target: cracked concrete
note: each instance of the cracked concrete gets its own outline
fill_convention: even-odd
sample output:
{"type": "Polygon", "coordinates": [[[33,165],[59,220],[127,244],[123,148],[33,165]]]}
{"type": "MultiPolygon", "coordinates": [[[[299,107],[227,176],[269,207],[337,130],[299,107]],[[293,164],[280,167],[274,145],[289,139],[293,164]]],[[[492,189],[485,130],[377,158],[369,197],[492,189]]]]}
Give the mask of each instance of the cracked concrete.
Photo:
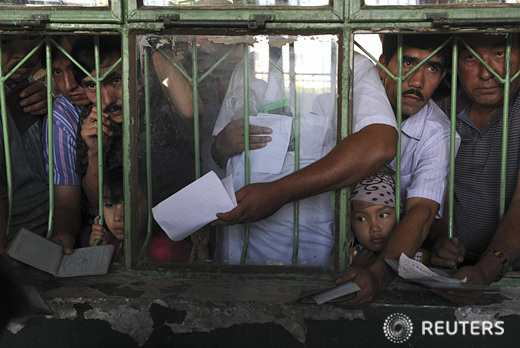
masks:
{"type": "MultiPolygon", "coordinates": [[[[289,346],[313,346],[313,342],[326,338],[332,345],[335,341],[339,345],[346,336],[353,334],[375,343],[386,340],[381,330],[384,319],[391,313],[399,312],[406,313],[415,321],[431,318],[464,321],[502,320],[520,322],[520,288],[513,286],[503,286],[500,294],[484,296],[477,305],[460,307],[448,303],[419,286],[396,281],[370,306],[362,310],[347,310],[331,305],[306,305],[295,302],[301,292],[330,287],[334,282],[313,280],[245,279],[235,277],[218,279],[157,278],[145,273],[114,272],[106,276],[57,279],[42,273],[33,273],[29,278],[53,311],[51,315],[20,319],[10,324],[9,332],[0,339],[0,344],[18,342],[29,343],[36,339],[32,330],[41,330],[43,335],[50,335],[47,326],[64,327],[62,336],[54,337],[55,342],[70,341],[70,335],[79,342],[80,347],[94,338],[77,337],[78,328],[90,328],[106,339],[117,333],[119,342],[123,336],[136,347],[156,346],[157,343],[169,345],[180,340],[189,346],[192,340],[209,340],[211,346],[240,346],[241,338],[236,338],[243,332],[244,338],[259,342],[270,340],[289,346]]],[[[506,327],[506,332],[518,338],[519,333],[506,327]]],[[[424,345],[424,337],[416,337],[415,341],[424,345]]]]}

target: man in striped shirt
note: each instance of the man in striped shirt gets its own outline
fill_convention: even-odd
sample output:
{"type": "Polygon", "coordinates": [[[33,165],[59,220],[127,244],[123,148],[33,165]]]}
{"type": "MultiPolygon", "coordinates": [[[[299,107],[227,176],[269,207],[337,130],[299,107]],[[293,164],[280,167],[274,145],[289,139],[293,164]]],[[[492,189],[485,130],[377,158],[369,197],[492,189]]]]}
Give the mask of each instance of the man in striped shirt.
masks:
{"type": "MultiPolygon", "coordinates": [[[[518,260],[520,256],[520,225],[517,220],[520,215],[520,189],[517,183],[520,170],[520,78],[510,82],[509,101],[508,134],[505,186],[505,215],[500,222],[499,212],[502,144],[504,85],[480,63],[476,56],[461,44],[459,44],[458,74],[463,88],[457,99],[457,131],[463,139],[456,158],[454,190],[455,195],[454,214],[455,237],[450,240],[446,238],[440,239],[433,248],[432,262],[438,266],[453,267],[462,262],[462,266],[453,277],[461,279],[468,277],[468,283],[481,284],[489,284],[500,279],[511,264],[515,270],[520,269],[518,260]]],[[[473,34],[462,36],[463,40],[500,76],[505,77],[506,57],[506,34],[496,35],[473,34]]],[[[520,69],[520,47],[518,34],[510,34],[512,39],[510,70],[513,77],[520,69]]],[[[481,293],[463,292],[443,293],[438,294],[455,302],[464,303],[476,302],[481,293]]]]}
{"type": "MultiPolygon", "coordinates": [[[[54,189],[55,197],[53,233],[59,237],[66,253],[71,253],[73,247],[81,229],[82,216],[97,215],[96,210],[83,215],[81,205],[82,199],[81,178],[75,169],[76,155],[76,142],[79,114],[82,108],[90,103],[82,87],[74,80],[73,71],[74,63],[66,56],[53,46],[52,74],[53,80],[60,94],[55,100],[53,106],[53,119],[54,189]]],[[[44,154],[48,171],[49,171],[48,124],[45,118],[42,130],[44,154]]],[[[74,37],[68,36],[62,36],[59,41],[60,46],[70,54],[74,37]]],[[[86,223],[89,234],[91,224],[86,223]]],[[[92,207],[84,209],[96,209],[92,207]]]]}

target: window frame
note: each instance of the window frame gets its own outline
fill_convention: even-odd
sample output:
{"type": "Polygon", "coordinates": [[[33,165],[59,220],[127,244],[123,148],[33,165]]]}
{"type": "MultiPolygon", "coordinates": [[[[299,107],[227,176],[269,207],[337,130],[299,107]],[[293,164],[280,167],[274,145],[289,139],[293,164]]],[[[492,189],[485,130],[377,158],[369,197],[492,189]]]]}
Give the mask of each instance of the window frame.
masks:
{"type": "Polygon", "coordinates": [[[52,23],[121,23],[123,20],[123,12],[124,0],[108,0],[109,4],[107,7],[48,6],[10,6],[0,5],[0,21],[12,22],[12,24],[2,23],[0,27],[26,28],[33,26],[36,28],[43,28],[52,23]],[[41,20],[41,25],[37,20],[41,20]]]}
{"type": "Polygon", "coordinates": [[[402,22],[418,22],[431,23],[431,27],[442,26],[462,26],[457,20],[461,20],[471,26],[479,26],[486,25],[491,27],[492,21],[482,21],[485,20],[505,21],[504,19],[512,21],[511,25],[518,25],[520,21],[515,11],[511,11],[511,7],[519,9],[520,4],[480,4],[469,7],[464,4],[454,5],[437,5],[383,6],[367,6],[363,5],[363,0],[354,0],[349,3],[349,18],[352,22],[367,23],[382,22],[384,23],[396,21],[402,22]]]}
{"type": "MultiPolygon", "coordinates": [[[[330,6],[307,6],[303,7],[289,6],[282,7],[270,6],[247,6],[195,7],[184,6],[158,7],[150,7],[139,5],[143,2],[139,0],[128,0],[125,20],[129,22],[135,22],[142,21],[161,22],[166,21],[169,25],[173,25],[184,22],[205,21],[215,21],[206,26],[210,28],[219,27],[219,22],[230,21],[234,21],[238,22],[243,21],[247,22],[259,20],[261,23],[264,18],[266,23],[275,22],[286,22],[305,23],[306,21],[315,23],[326,22],[343,22],[345,19],[345,5],[343,1],[339,0],[330,0],[330,6]]],[[[193,27],[203,25],[203,22],[194,23],[193,27]]]]}

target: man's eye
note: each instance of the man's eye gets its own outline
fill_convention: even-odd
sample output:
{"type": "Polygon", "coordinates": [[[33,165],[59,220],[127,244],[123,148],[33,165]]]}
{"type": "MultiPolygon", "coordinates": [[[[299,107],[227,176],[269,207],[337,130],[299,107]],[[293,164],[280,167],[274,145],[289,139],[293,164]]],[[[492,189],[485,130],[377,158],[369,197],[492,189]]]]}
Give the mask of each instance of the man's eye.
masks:
{"type": "Polygon", "coordinates": [[[121,78],[119,77],[115,77],[112,79],[112,83],[114,84],[118,84],[121,83],[121,78]]]}
{"type": "Polygon", "coordinates": [[[435,66],[429,66],[428,69],[430,72],[437,72],[438,70],[439,69],[435,66]]]}
{"type": "Polygon", "coordinates": [[[54,69],[53,68],[52,73],[54,76],[58,76],[62,74],[60,73],[62,73],[60,69],[54,69]]]}
{"type": "Polygon", "coordinates": [[[361,216],[359,217],[357,217],[356,220],[360,222],[362,222],[366,221],[366,218],[361,216]]]}
{"type": "Polygon", "coordinates": [[[96,84],[93,82],[86,82],[85,84],[84,82],[84,87],[88,89],[96,89],[96,84]]]}
{"type": "Polygon", "coordinates": [[[413,65],[411,61],[403,61],[403,66],[407,67],[411,67],[413,65]]]}
{"type": "Polygon", "coordinates": [[[500,57],[504,57],[505,56],[505,52],[503,51],[498,51],[496,54],[496,56],[500,57]]]}
{"type": "Polygon", "coordinates": [[[387,213],[381,213],[380,216],[381,218],[385,218],[389,216],[391,214],[387,213]]]}
{"type": "Polygon", "coordinates": [[[113,206],[113,204],[111,203],[105,203],[104,206],[106,208],[112,208],[113,206]]]}

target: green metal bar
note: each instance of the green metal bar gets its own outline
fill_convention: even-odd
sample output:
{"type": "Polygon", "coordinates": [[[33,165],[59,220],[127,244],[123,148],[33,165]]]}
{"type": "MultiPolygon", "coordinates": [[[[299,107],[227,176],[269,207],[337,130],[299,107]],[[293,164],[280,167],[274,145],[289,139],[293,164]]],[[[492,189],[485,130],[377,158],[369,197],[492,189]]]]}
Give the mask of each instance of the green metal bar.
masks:
{"type": "Polygon", "coordinates": [[[200,143],[200,118],[199,111],[198,74],[198,50],[196,42],[196,36],[193,36],[192,41],[192,77],[193,94],[194,126],[194,135],[195,139],[194,143],[195,159],[195,173],[196,179],[200,178],[201,172],[201,166],[200,143]]]}
{"type": "MultiPolygon", "coordinates": [[[[2,106],[1,112],[3,139],[6,168],[7,190],[8,205],[7,210],[6,235],[9,236],[11,222],[12,216],[13,196],[12,179],[12,172],[10,152],[10,147],[8,127],[7,108],[2,106]]],[[[0,59],[0,97],[1,105],[6,107],[6,90],[5,83],[4,68],[3,59],[0,59]]],[[[3,48],[0,44],[0,57],[3,57],[3,48]]],[[[2,39],[2,35],[0,32],[0,40],[2,39]]]]}
{"type": "Polygon", "coordinates": [[[452,58],[451,94],[450,124],[450,162],[449,171],[448,202],[449,206],[448,227],[449,238],[454,238],[454,193],[455,171],[456,145],[456,118],[457,112],[456,108],[457,98],[457,86],[458,78],[457,74],[458,66],[458,45],[459,39],[457,35],[453,41],[452,58]]]}
{"type": "Polygon", "coordinates": [[[51,46],[50,41],[46,40],[46,66],[47,100],[48,118],[47,123],[48,149],[48,161],[49,193],[49,213],[47,233],[46,239],[50,239],[52,237],[55,201],[54,188],[54,158],[53,135],[53,108],[52,87],[53,83],[52,78],[52,67],[51,46]]]}
{"type": "MultiPolygon", "coordinates": [[[[102,128],[103,124],[102,119],[102,98],[101,93],[100,70],[99,36],[100,35],[94,35],[94,52],[95,66],[96,72],[95,74],[96,90],[97,124],[97,135],[98,157],[98,200],[99,214],[100,218],[98,223],[102,226],[104,221],[103,200],[103,132],[102,128]]],[[[95,245],[98,245],[97,239],[95,245]]]]}
{"type": "MultiPolygon", "coordinates": [[[[194,113],[193,117],[194,125],[194,142],[195,164],[195,175],[196,179],[200,178],[201,172],[200,138],[200,124],[199,109],[198,78],[198,49],[197,47],[196,36],[192,36],[192,75],[193,101],[194,113]]],[[[196,238],[191,251],[189,259],[189,263],[193,263],[195,259],[196,255],[196,251],[200,242],[200,238],[196,238]]]]}
{"type": "MultiPolygon", "coordinates": [[[[342,95],[345,96],[341,100],[341,117],[339,121],[340,130],[339,135],[341,141],[350,134],[352,127],[352,109],[353,91],[352,87],[353,81],[353,54],[354,50],[353,47],[352,32],[349,30],[343,30],[344,39],[342,73],[344,77],[341,82],[343,91],[342,95]]],[[[337,191],[339,196],[339,211],[340,213],[338,218],[339,228],[337,228],[339,234],[338,239],[338,251],[339,257],[338,261],[339,269],[341,273],[345,272],[350,261],[348,246],[352,237],[350,221],[350,187],[345,187],[337,191]]]]}
{"type": "Polygon", "coordinates": [[[140,256],[142,257],[147,250],[152,233],[152,225],[153,221],[152,214],[152,207],[153,203],[152,198],[152,180],[151,157],[151,138],[150,115],[150,87],[149,78],[150,74],[149,70],[150,56],[150,47],[144,47],[144,57],[143,61],[144,69],[144,97],[145,107],[144,114],[145,120],[146,164],[147,186],[147,209],[148,213],[147,226],[147,234],[141,250],[140,256]]]}
{"type": "Polygon", "coordinates": [[[509,96],[510,92],[511,58],[512,35],[507,35],[506,44],[506,51],[505,74],[504,78],[505,80],[504,88],[503,111],[503,136],[502,143],[501,166],[500,194],[499,203],[499,218],[501,221],[505,213],[506,180],[507,158],[508,125],[509,113],[509,96]]]}
{"type": "Polygon", "coordinates": [[[401,206],[401,146],[402,142],[401,140],[402,132],[402,85],[404,80],[403,77],[403,35],[398,33],[397,63],[398,70],[397,91],[397,106],[396,115],[398,130],[398,139],[396,157],[396,174],[395,178],[396,184],[396,221],[399,222],[401,214],[400,208],[401,206]]]}
{"type": "Polygon", "coordinates": [[[132,151],[138,150],[130,147],[131,143],[130,141],[131,137],[130,130],[131,125],[130,112],[130,93],[129,89],[130,81],[130,51],[136,47],[130,47],[130,42],[129,38],[130,34],[128,28],[124,28],[121,32],[122,83],[122,97],[123,101],[122,105],[123,117],[122,127],[123,131],[123,174],[124,196],[124,232],[125,236],[124,241],[124,249],[125,267],[130,268],[132,264],[132,237],[131,233],[132,221],[132,208],[137,202],[133,200],[132,194],[132,190],[139,190],[136,188],[132,188],[130,184],[131,180],[131,171],[137,164],[132,164],[130,160],[132,151]]]}
{"type": "MultiPolygon", "coordinates": [[[[250,173],[249,134],[249,64],[249,46],[246,42],[243,45],[243,53],[244,61],[243,65],[244,81],[244,155],[245,177],[245,185],[248,185],[250,182],[250,173]]],[[[249,223],[245,224],[244,240],[244,244],[242,250],[241,259],[240,264],[245,264],[246,256],[249,243],[249,223]]]]}
{"type": "MultiPolygon", "coordinates": [[[[294,103],[295,107],[294,124],[294,162],[294,170],[297,171],[300,169],[300,131],[301,127],[300,110],[300,105],[295,68],[295,61],[294,42],[289,44],[289,60],[290,68],[289,77],[294,90],[294,103]]],[[[294,218],[293,227],[293,246],[292,265],[297,267],[299,242],[299,201],[295,201],[293,204],[293,214],[294,218]]],[[[283,100],[283,87],[281,97],[283,100]]]]}

